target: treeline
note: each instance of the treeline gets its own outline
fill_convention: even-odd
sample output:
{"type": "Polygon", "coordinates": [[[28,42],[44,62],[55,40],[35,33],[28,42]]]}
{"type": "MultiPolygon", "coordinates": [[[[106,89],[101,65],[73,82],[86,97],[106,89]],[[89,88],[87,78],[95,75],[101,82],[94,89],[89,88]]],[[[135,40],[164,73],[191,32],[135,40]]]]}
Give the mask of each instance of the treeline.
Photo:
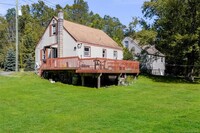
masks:
{"type": "MultiPolygon", "coordinates": [[[[121,46],[121,42],[125,36],[129,36],[140,41],[140,45],[152,44],[164,54],[166,55],[166,72],[170,74],[179,75],[184,75],[191,78],[194,73],[199,73],[200,63],[200,4],[199,0],[151,0],[147,2],[144,2],[142,9],[144,16],[149,19],[154,19],[154,23],[149,24],[143,19],[134,17],[127,27],[121,23],[118,18],[107,15],[102,17],[98,14],[96,14],[89,10],[88,4],[83,0],[74,0],[73,5],[66,5],[63,9],[60,5],[56,5],[55,8],[51,8],[42,1],[40,1],[31,5],[23,5],[21,8],[22,12],[22,16],[19,16],[19,68],[28,68],[34,64],[29,63],[34,61],[34,53],[35,47],[46,27],[49,23],[52,16],[56,16],[60,8],[64,11],[64,18],[67,20],[85,25],[103,30],[121,46]],[[136,31],[137,26],[141,26],[140,31],[136,31]]],[[[9,49],[15,49],[15,9],[9,9],[4,17],[0,17],[0,67],[5,68],[6,57],[9,49]]],[[[126,49],[124,49],[124,59],[132,59],[131,53],[126,49]]]]}
{"type": "Polygon", "coordinates": [[[143,12],[145,17],[150,18],[154,18],[155,20],[152,26],[153,29],[157,32],[157,36],[155,41],[156,47],[166,55],[166,63],[167,61],[166,68],[167,68],[166,72],[170,74],[177,75],[182,75],[187,77],[191,80],[193,80],[195,74],[198,75],[200,74],[200,0],[150,0],[149,2],[145,2],[143,6],[143,12]]]}

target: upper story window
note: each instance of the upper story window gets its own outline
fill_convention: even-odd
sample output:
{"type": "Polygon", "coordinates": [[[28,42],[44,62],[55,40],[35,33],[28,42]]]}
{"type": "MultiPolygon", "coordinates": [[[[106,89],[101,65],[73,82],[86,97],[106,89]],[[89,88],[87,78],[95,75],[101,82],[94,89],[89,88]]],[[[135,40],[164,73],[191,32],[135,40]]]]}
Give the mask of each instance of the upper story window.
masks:
{"type": "Polygon", "coordinates": [[[113,54],[113,58],[116,59],[117,59],[118,55],[117,51],[114,51],[113,54]]]}
{"type": "Polygon", "coordinates": [[[162,56],[161,58],[161,62],[164,62],[164,60],[162,56]]]}
{"type": "Polygon", "coordinates": [[[155,55],[155,61],[157,62],[159,58],[159,57],[155,55]]]}
{"type": "Polygon", "coordinates": [[[52,24],[52,34],[50,35],[56,35],[57,28],[56,24],[52,24]]]}
{"type": "Polygon", "coordinates": [[[103,49],[102,53],[102,57],[105,58],[107,56],[106,49],[103,49]]]}
{"type": "Polygon", "coordinates": [[[84,57],[90,57],[91,55],[91,47],[87,46],[85,46],[84,49],[84,57]]]}
{"type": "Polygon", "coordinates": [[[50,36],[56,35],[57,33],[57,22],[56,24],[55,20],[53,20],[51,25],[50,26],[50,36]]]}
{"type": "Polygon", "coordinates": [[[125,41],[125,47],[128,48],[129,46],[129,41],[125,41]]]}

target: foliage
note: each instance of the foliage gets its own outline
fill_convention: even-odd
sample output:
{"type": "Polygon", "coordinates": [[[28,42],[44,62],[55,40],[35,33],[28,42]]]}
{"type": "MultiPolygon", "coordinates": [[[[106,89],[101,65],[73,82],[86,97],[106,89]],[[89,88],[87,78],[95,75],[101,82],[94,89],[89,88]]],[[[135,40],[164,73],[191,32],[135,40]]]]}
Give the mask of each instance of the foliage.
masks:
{"type": "Polygon", "coordinates": [[[145,16],[145,17],[152,18],[156,18],[153,26],[156,30],[158,34],[157,37],[156,43],[157,47],[163,51],[167,56],[167,62],[170,64],[182,65],[186,64],[188,66],[186,72],[186,76],[192,79],[194,70],[194,66],[198,61],[200,58],[200,38],[199,34],[200,18],[200,4],[199,0],[152,0],[144,3],[143,8],[143,12],[145,16]]]}
{"type": "Polygon", "coordinates": [[[34,60],[31,54],[29,54],[28,59],[27,57],[25,64],[26,62],[26,65],[24,71],[33,71],[34,69],[34,63],[35,65],[34,60]]]}
{"type": "Polygon", "coordinates": [[[154,44],[156,39],[157,33],[153,27],[152,27],[148,24],[147,23],[144,19],[135,17],[132,20],[132,22],[130,22],[128,27],[125,32],[125,36],[128,36],[137,40],[138,40],[141,46],[145,45],[149,45],[149,44],[153,45],[154,44]],[[141,30],[137,31],[137,27],[138,29],[140,26],[141,30]]]}
{"type": "Polygon", "coordinates": [[[86,25],[87,23],[88,14],[89,8],[87,2],[86,2],[83,0],[74,0],[74,2],[72,6],[66,5],[64,9],[66,12],[68,14],[66,19],[69,20],[70,20],[77,23],[84,24],[86,25]]]}
{"type": "Polygon", "coordinates": [[[16,61],[15,57],[15,53],[13,49],[10,49],[7,54],[6,56],[5,63],[4,67],[5,71],[14,71],[15,69],[15,62],[16,64],[15,60],[16,61]]]}
{"type": "Polygon", "coordinates": [[[136,39],[139,40],[139,43],[141,46],[146,45],[150,45],[148,44],[154,45],[155,43],[155,41],[157,34],[158,33],[153,30],[140,30],[142,31],[138,31],[135,36],[136,39]]]}
{"type": "Polygon", "coordinates": [[[190,84],[174,80],[166,80],[159,81],[159,76],[152,79],[140,75],[133,85],[120,87],[116,86],[108,87],[109,88],[94,89],[85,87],[75,86],[58,83],[52,84],[47,80],[41,80],[41,78],[31,73],[18,73],[10,76],[0,76],[1,87],[0,88],[0,99],[1,103],[0,118],[0,132],[81,132],[85,133],[92,132],[144,132],[199,132],[200,115],[197,115],[200,109],[200,89],[199,84],[190,84]]]}
{"type": "Polygon", "coordinates": [[[0,16],[0,68],[3,68],[6,54],[8,45],[8,43],[7,39],[4,38],[7,38],[7,34],[6,33],[8,28],[8,24],[6,20],[4,18],[0,16]]]}
{"type": "Polygon", "coordinates": [[[123,51],[123,60],[133,60],[134,56],[132,52],[130,51],[128,50],[130,49],[124,48],[123,51]]]}

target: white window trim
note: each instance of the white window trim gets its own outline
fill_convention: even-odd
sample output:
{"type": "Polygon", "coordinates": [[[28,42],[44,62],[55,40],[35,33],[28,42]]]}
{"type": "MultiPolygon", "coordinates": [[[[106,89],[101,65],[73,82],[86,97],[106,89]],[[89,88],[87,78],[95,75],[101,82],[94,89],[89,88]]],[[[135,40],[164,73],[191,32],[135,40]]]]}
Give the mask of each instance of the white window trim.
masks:
{"type": "Polygon", "coordinates": [[[91,47],[89,46],[84,46],[84,57],[91,57],[91,47]],[[85,48],[88,48],[89,50],[90,51],[85,51],[85,48]]]}

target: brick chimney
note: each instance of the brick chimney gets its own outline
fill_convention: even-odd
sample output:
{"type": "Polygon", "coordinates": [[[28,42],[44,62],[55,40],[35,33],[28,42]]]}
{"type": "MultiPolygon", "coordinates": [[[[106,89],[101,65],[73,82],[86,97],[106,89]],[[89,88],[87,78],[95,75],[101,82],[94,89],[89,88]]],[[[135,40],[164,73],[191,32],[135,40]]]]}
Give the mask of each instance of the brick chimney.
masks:
{"type": "Polygon", "coordinates": [[[58,40],[58,57],[63,57],[63,13],[61,9],[60,8],[58,15],[58,36],[57,34],[58,40]]]}

